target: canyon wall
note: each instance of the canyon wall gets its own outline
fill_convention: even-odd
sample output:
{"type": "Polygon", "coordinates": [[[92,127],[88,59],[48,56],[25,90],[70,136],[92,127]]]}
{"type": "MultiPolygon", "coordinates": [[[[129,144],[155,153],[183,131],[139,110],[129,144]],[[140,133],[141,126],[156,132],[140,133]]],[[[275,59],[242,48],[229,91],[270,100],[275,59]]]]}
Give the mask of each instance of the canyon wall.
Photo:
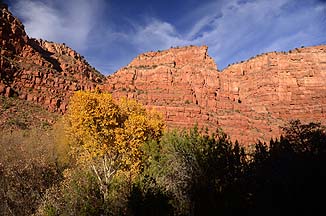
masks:
{"type": "Polygon", "coordinates": [[[102,83],[105,77],[88,64],[82,56],[70,48],[63,44],[59,44],[47,41],[32,39],[27,36],[22,23],[9,12],[7,6],[3,4],[0,7],[0,18],[1,22],[0,29],[0,95],[4,95],[8,97],[13,96],[40,104],[52,111],[62,112],[66,111],[69,98],[72,93],[77,90],[93,90],[98,84],[102,83]]]}
{"type": "Polygon", "coordinates": [[[257,56],[247,61],[232,65],[222,71],[218,71],[215,62],[207,55],[207,46],[188,46],[190,47],[172,48],[165,51],[144,53],[135,58],[130,64],[108,77],[104,88],[109,91],[116,97],[124,96],[138,100],[149,108],[155,108],[163,113],[169,127],[191,127],[198,123],[200,128],[207,128],[214,133],[219,127],[232,136],[232,140],[237,140],[244,144],[252,143],[258,140],[267,141],[271,138],[277,138],[281,133],[281,127],[293,119],[300,119],[306,122],[312,121],[325,123],[326,97],[326,46],[319,46],[296,49],[286,53],[268,53],[257,56]]]}
{"type": "Polygon", "coordinates": [[[74,91],[81,90],[93,90],[98,87],[104,91],[111,92],[116,99],[122,96],[135,99],[150,109],[155,109],[162,112],[169,128],[188,128],[198,124],[199,128],[208,128],[210,132],[215,132],[221,128],[230,135],[232,140],[237,140],[244,144],[254,143],[258,140],[267,141],[280,135],[282,126],[292,119],[299,119],[305,122],[312,121],[326,123],[326,45],[295,49],[288,52],[275,52],[259,55],[243,62],[232,65],[219,72],[214,61],[208,54],[208,46],[197,46],[177,47],[162,51],[145,53],[138,56],[129,64],[110,76],[105,77],[88,64],[84,58],[74,50],[63,44],[29,38],[25,31],[22,23],[9,12],[6,5],[0,5],[0,11],[0,94],[9,97],[17,97],[43,106],[49,110],[62,113],[66,112],[69,98],[74,91]]]}

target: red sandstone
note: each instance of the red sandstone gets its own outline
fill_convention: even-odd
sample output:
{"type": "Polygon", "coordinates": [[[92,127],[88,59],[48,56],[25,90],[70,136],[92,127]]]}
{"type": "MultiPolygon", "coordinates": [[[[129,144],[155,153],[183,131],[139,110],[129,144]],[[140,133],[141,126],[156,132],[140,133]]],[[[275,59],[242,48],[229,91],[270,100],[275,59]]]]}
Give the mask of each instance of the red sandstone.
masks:
{"type": "Polygon", "coordinates": [[[220,128],[230,135],[232,140],[237,140],[244,144],[254,143],[258,140],[265,141],[279,136],[281,132],[280,127],[285,125],[290,119],[299,119],[305,122],[317,121],[326,124],[326,45],[295,49],[287,53],[268,53],[260,55],[242,63],[232,65],[220,72],[212,58],[208,56],[206,46],[192,46],[170,49],[165,51],[144,53],[135,58],[130,64],[106,78],[89,65],[84,58],[66,45],[40,40],[31,39],[26,35],[22,23],[17,19],[13,17],[6,7],[1,6],[0,17],[3,24],[0,28],[0,44],[1,48],[0,69],[0,94],[9,97],[15,95],[22,99],[32,101],[45,107],[52,111],[65,112],[71,94],[77,90],[92,90],[97,87],[110,92],[117,98],[123,96],[137,100],[149,108],[154,108],[162,112],[169,127],[191,127],[197,123],[201,127],[206,127],[213,132],[220,128]]]}

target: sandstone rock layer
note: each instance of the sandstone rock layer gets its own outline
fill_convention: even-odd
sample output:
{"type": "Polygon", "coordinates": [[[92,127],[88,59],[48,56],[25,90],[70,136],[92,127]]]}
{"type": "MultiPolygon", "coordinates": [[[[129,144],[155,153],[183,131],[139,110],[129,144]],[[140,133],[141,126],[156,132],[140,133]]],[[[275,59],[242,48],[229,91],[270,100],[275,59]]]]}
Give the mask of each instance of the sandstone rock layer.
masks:
{"type": "Polygon", "coordinates": [[[10,13],[6,5],[0,5],[0,18],[1,22],[0,29],[0,50],[1,54],[0,59],[0,94],[4,95],[8,97],[13,96],[40,104],[52,111],[65,112],[66,110],[69,98],[72,92],[78,90],[92,90],[105,79],[103,76],[87,63],[83,57],[73,50],[65,45],[41,40],[31,39],[28,37],[21,22],[10,13]]]}
{"type": "Polygon", "coordinates": [[[281,133],[280,127],[285,125],[289,120],[299,119],[305,122],[312,121],[326,123],[326,45],[295,49],[287,53],[268,53],[257,56],[241,63],[232,65],[222,71],[218,71],[215,61],[207,54],[208,47],[204,46],[193,46],[172,48],[168,50],[157,52],[147,52],[136,57],[130,64],[106,78],[87,63],[85,59],[76,52],[64,44],[59,44],[42,40],[31,39],[27,35],[21,22],[10,13],[5,5],[0,5],[0,94],[8,97],[15,96],[43,106],[49,110],[64,113],[66,110],[70,95],[77,90],[93,90],[97,87],[110,92],[117,98],[124,96],[135,99],[142,103],[149,108],[154,108],[163,113],[169,128],[192,127],[196,124],[201,128],[208,128],[212,133],[221,128],[230,135],[232,140],[237,140],[244,145],[258,141],[267,141],[271,138],[278,137],[281,133]]]}
{"type": "Polygon", "coordinates": [[[191,46],[179,48],[173,48],[165,51],[144,53],[135,58],[130,64],[108,77],[105,87],[116,97],[126,96],[138,100],[148,107],[157,109],[163,113],[169,127],[191,127],[197,123],[200,127],[207,128],[213,132],[220,128],[230,135],[232,139],[247,144],[252,143],[258,140],[267,141],[280,135],[282,126],[292,119],[300,119],[306,122],[314,121],[326,123],[325,119],[326,101],[326,46],[319,46],[296,49],[286,53],[268,53],[260,55],[245,62],[232,65],[220,72],[218,71],[215,63],[207,54],[207,46],[198,47],[191,46]]]}

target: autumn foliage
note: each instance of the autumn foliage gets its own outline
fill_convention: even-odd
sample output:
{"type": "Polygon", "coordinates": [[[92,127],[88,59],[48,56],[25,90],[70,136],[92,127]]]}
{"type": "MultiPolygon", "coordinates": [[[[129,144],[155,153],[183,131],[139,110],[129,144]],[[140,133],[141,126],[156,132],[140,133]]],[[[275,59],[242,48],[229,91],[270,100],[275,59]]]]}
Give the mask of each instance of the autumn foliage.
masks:
{"type": "Polygon", "coordinates": [[[133,176],[139,171],[142,154],[141,145],[149,139],[158,139],[162,134],[164,126],[161,116],[157,113],[153,111],[147,112],[145,108],[140,104],[134,101],[123,98],[119,101],[115,101],[110,94],[95,92],[84,92],[80,91],[75,93],[71,100],[67,117],[67,132],[70,139],[70,143],[72,150],[72,154],[76,159],[78,163],[85,163],[104,158],[109,161],[116,171],[130,171],[133,176]]]}

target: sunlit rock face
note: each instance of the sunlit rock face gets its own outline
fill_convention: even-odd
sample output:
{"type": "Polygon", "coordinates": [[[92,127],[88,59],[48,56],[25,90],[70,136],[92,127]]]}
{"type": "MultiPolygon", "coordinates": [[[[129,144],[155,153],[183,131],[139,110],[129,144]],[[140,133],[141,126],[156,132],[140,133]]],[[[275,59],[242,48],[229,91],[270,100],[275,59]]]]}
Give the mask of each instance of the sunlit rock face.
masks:
{"type": "Polygon", "coordinates": [[[135,58],[130,64],[108,77],[104,88],[112,92],[115,97],[125,96],[136,99],[148,107],[157,109],[163,113],[169,127],[192,127],[196,124],[213,132],[220,127],[231,136],[232,140],[237,140],[248,145],[258,140],[267,141],[280,135],[282,126],[292,119],[300,119],[307,122],[318,121],[325,123],[326,97],[326,46],[319,46],[296,49],[286,53],[269,53],[260,55],[242,63],[234,64],[219,72],[213,60],[207,54],[207,47],[188,46],[190,47],[172,48],[165,51],[144,53],[135,58]]]}
{"type": "Polygon", "coordinates": [[[60,44],[43,40],[32,39],[28,37],[21,22],[10,13],[6,5],[0,5],[0,17],[1,21],[0,30],[0,94],[8,97],[15,96],[41,105],[52,111],[64,113],[67,109],[69,98],[74,91],[81,90],[93,90],[98,87],[104,91],[111,92],[116,99],[123,96],[137,100],[149,108],[153,108],[162,112],[169,128],[188,128],[198,124],[199,128],[207,128],[211,133],[220,128],[225,132],[230,135],[232,140],[237,140],[244,144],[254,143],[258,140],[267,141],[280,135],[281,131],[280,127],[285,125],[290,119],[299,119],[305,122],[313,121],[326,123],[326,45],[295,49],[286,53],[270,53],[259,55],[241,63],[234,64],[219,72],[213,59],[207,55],[207,46],[196,46],[178,47],[156,52],[149,52],[139,55],[129,64],[106,78],[88,64],[82,56],[64,44],[60,44]]]}

